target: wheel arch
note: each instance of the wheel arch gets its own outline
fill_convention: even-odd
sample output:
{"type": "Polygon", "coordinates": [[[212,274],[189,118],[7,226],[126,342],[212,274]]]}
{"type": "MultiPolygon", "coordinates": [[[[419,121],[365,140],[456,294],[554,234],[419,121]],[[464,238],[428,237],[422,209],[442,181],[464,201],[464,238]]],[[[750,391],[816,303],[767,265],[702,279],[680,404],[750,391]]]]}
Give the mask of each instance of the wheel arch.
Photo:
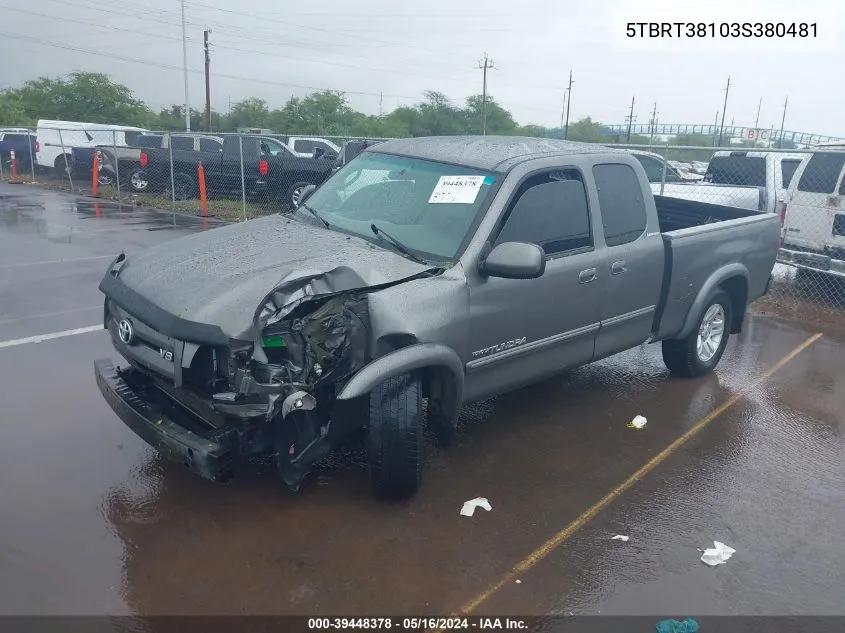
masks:
{"type": "Polygon", "coordinates": [[[720,289],[726,292],[732,301],[732,318],[729,333],[735,334],[740,332],[744,318],[748,294],[748,282],[749,274],[747,268],[739,263],[732,263],[717,269],[702,285],[688,312],[681,331],[671,338],[683,339],[691,333],[701,318],[709,300],[713,293],[720,289]]]}

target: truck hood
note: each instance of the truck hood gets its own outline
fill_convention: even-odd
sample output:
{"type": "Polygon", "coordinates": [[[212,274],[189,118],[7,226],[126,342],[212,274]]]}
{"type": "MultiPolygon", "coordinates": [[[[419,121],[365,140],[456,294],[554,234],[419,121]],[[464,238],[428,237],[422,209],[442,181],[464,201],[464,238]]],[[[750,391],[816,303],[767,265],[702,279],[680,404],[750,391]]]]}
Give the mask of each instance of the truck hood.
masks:
{"type": "Polygon", "coordinates": [[[340,291],[394,284],[433,269],[362,239],[282,216],[276,215],[198,233],[157,245],[140,253],[127,255],[119,274],[120,282],[160,308],[182,319],[219,327],[229,338],[252,339],[255,334],[254,322],[263,312],[263,322],[277,319],[286,302],[340,291]],[[276,315],[268,314],[268,305],[277,307],[276,315]]]}

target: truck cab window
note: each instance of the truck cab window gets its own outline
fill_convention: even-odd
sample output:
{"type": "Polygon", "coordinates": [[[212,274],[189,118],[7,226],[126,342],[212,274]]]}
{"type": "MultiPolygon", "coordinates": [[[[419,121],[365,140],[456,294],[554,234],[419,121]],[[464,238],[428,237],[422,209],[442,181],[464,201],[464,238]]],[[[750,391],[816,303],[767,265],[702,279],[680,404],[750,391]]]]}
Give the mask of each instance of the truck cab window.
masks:
{"type": "Polygon", "coordinates": [[[171,137],[171,149],[178,151],[194,151],[194,137],[171,137]]]}
{"type": "Polygon", "coordinates": [[[635,172],[630,166],[622,164],[601,164],[593,166],[593,173],[597,189],[605,236],[606,246],[616,246],[635,241],[646,229],[647,220],[642,188],[635,172]]]}
{"type": "Polygon", "coordinates": [[[542,247],[548,256],[593,246],[589,212],[585,188],[579,173],[572,170],[565,170],[532,177],[521,186],[512,203],[505,222],[496,240],[496,244],[513,241],[533,243],[542,247]]]}
{"type": "Polygon", "coordinates": [[[217,153],[222,151],[222,143],[219,142],[213,139],[205,138],[200,138],[200,151],[203,152],[217,153]]]}
{"type": "MultiPolygon", "coordinates": [[[[649,156],[635,155],[637,159],[642,165],[646,173],[649,182],[661,182],[663,175],[663,164],[659,161],[649,156]]],[[[667,165],[667,180],[672,174],[672,169],[667,165]]]]}

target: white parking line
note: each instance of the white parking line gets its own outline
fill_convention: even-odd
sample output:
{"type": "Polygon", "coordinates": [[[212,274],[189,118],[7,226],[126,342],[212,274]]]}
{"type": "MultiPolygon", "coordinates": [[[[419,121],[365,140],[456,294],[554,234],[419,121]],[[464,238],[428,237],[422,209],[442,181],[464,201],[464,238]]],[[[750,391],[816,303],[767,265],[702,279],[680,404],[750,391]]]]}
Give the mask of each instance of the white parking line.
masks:
{"type": "Polygon", "coordinates": [[[0,349],[10,347],[31,343],[39,343],[43,341],[92,332],[100,330],[104,332],[104,328],[102,324],[68,330],[50,333],[23,338],[0,341],[0,349]]]}
{"type": "Polygon", "coordinates": [[[71,263],[79,261],[86,261],[110,258],[114,258],[114,255],[104,255],[102,256],[97,256],[74,258],[70,259],[48,260],[42,261],[0,265],[0,269],[7,268],[12,268],[38,265],[71,263]]]}
{"type": "Polygon", "coordinates": [[[49,313],[45,313],[24,317],[22,317],[0,320],[0,325],[16,322],[57,316],[79,312],[90,311],[97,309],[103,309],[103,304],[99,304],[92,306],[65,310],[49,313]]]}

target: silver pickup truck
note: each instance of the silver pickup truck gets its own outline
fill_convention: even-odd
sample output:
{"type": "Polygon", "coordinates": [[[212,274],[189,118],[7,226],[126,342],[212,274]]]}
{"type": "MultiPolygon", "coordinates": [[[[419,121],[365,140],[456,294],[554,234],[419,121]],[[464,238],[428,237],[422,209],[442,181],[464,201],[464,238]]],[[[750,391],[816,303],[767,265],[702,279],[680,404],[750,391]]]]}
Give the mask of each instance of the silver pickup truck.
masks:
{"type": "Polygon", "coordinates": [[[105,295],[104,324],[128,366],[117,369],[109,359],[95,360],[95,377],[105,399],[128,426],[160,452],[209,480],[228,480],[238,455],[273,454],[282,479],[296,491],[313,463],[344,442],[363,439],[368,455],[371,486],[378,496],[411,496],[420,486],[426,423],[441,444],[450,443],[462,404],[509,390],[646,343],[662,342],[664,362],[675,375],[693,377],[710,372],[720,360],[730,334],[740,332],[747,305],[766,292],[781,236],[777,215],[652,195],[643,167],[631,154],[599,146],[544,139],[501,137],[442,137],[393,140],[369,147],[315,190],[310,188],[294,211],[179,238],[130,257],[120,254],[108,268],[99,288],[105,295]]]}

